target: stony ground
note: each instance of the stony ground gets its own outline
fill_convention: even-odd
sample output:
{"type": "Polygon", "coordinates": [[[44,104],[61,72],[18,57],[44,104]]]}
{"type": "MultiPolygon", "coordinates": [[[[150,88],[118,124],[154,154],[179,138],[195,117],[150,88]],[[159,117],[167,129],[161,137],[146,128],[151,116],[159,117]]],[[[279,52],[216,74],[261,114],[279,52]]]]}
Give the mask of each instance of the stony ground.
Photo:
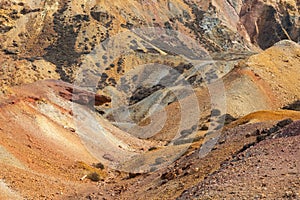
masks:
{"type": "Polygon", "coordinates": [[[294,0],[273,1],[269,0],[218,0],[106,1],[74,1],[58,0],[52,1],[14,0],[10,1],[2,0],[0,4],[0,98],[0,199],[205,199],[300,199],[299,150],[299,101],[300,97],[299,82],[300,55],[299,36],[299,3],[294,0]]]}

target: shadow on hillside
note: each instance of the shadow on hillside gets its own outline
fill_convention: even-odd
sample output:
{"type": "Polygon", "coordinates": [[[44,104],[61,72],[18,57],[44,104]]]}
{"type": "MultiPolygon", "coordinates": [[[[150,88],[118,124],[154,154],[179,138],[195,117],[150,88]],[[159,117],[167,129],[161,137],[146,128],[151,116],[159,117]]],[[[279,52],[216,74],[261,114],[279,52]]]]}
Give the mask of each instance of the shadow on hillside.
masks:
{"type": "Polygon", "coordinates": [[[294,102],[293,103],[283,107],[283,109],[290,110],[300,111],[300,100],[298,100],[294,102]]]}

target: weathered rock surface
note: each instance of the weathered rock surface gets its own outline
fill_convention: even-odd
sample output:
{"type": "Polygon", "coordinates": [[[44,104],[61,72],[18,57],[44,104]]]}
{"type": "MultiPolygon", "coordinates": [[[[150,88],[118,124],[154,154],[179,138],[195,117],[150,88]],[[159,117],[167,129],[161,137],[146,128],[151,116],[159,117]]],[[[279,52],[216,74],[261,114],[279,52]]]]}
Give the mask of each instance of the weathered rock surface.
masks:
{"type": "MultiPolygon", "coordinates": [[[[14,1],[2,1],[0,5],[0,41],[2,73],[5,73],[6,80],[1,82],[2,86],[19,84],[47,78],[55,78],[59,75],[62,80],[69,81],[76,79],[76,73],[89,53],[93,52],[96,48],[109,38],[117,37],[120,32],[141,28],[158,27],[171,31],[175,31],[194,39],[207,50],[211,53],[220,52],[238,53],[268,48],[280,40],[289,39],[299,42],[299,4],[294,0],[284,1],[241,1],[235,0],[227,1],[223,0],[211,1],[192,1],[170,0],[148,2],[126,1],[91,1],[87,2],[82,0],[74,2],[61,0],[57,1],[35,1],[29,0],[24,2],[14,1]],[[9,72],[13,75],[16,71],[20,76],[8,77],[9,72]]],[[[133,59],[125,55],[116,59],[123,62],[106,63],[107,57],[99,58],[100,67],[115,65],[117,69],[108,70],[108,79],[113,78],[110,82],[104,81],[109,85],[113,85],[119,78],[118,73],[130,70],[133,65],[142,64],[144,59],[152,59],[148,52],[159,51],[160,45],[156,50],[152,48],[147,50],[134,38],[132,38],[132,47],[136,53],[132,55],[133,59]]],[[[169,60],[161,57],[156,62],[162,63],[169,60]]],[[[175,61],[171,66],[178,66],[175,61]]],[[[181,53],[178,49],[175,53],[181,53]]],[[[153,41],[154,46],[158,44],[153,41]]]]}
{"type": "Polygon", "coordinates": [[[142,0],[110,1],[104,0],[78,1],[56,0],[52,1],[32,0],[1,0],[0,5],[0,92],[0,199],[171,199],[177,197],[181,199],[206,198],[217,199],[242,198],[299,199],[299,121],[300,117],[299,108],[300,93],[299,86],[300,55],[299,2],[295,0],[166,0],[154,1],[142,0]]]}
{"type": "MultiPolygon", "coordinates": [[[[299,131],[299,121],[282,128],[276,125],[270,128],[259,131],[261,135],[266,133],[272,135],[256,143],[250,143],[246,145],[229,160],[221,163],[220,169],[211,174],[198,184],[185,192],[177,199],[189,199],[193,198],[202,199],[211,199],[248,198],[252,199],[257,198],[259,199],[264,198],[271,199],[275,198],[288,199],[300,199],[299,188],[299,159],[298,157],[300,153],[298,145],[299,139],[299,135],[293,134],[289,134],[293,131],[299,131]],[[273,139],[279,137],[271,137],[273,135],[286,133],[290,132],[281,139],[273,139]],[[276,126],[277,130],[273,131],[276,126]]],[[[231,137],[227,135],[227,141],[231,137]]],[[[251,130],[250,126],[245,129],[251,130]]]]}

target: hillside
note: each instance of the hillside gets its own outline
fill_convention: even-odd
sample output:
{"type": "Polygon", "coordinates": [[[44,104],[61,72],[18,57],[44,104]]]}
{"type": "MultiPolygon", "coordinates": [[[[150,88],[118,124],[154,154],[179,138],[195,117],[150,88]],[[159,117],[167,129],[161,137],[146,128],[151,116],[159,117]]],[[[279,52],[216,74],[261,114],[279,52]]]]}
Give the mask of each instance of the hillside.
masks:
{"type": "Polygon", "coordinates": [[[213,199],[300,199],[300,150],[297,146],[300,141],[299,133],[300,112],[299,108],[300,94],[299,86],[300,54],[299,2],[295,0],[274,1],[270,0],[207,0],[162,0],[158,1],[136,0],[49,1],[17,0],[10,1],[2,0],[0,5],[0,166],[2,170],[0,176],[0,199],[213,199]]]}
{"type": "MultiPolygon", "coordinates": [[[[108,73],[115,73],[119,71],[125,73],[134,65],[142,65],[147,60],[162,64],[167,62],[174,67],[180,64],[176,60],[173,64],[170,60],[175,60],[174,55],[170,58],[153,56],[151,52],[164,46],[154,41],[161,36],[153,36],[152,49],[136,41],[140,36],[133,30],[154,27],[177,32],[194,40],[206,50],[212,53],[218,52],[216,59],[227,52],[231,58],[243,57],[253,51],[257,51],[261,48],[266,49],[282,39],[289,39],[299,42],[299,4],[294,0],[275,1],[240,1],[236,0],[226,1],[222,0],[196,1],[167,0],[159,1],[88,1],[80,0],[73,2],[63,0],[55,1],[8,1],[2,0],[0,6],[0,21],[1,63],[3,67],[0,72],[5,77],[1,82],[2,87],[32,82],[42,79],[53,78],[60,78],[66,81],[74,81],[74,75],[81,66],[86,57],[100,45],[112,38],[119,37],[120,33],[131,30],[137,39],[130,41],[133,49],[129,55],[119,55],[108,63],[104,61],[105,67],[100,59],[101,67],[107,68],[111,64],[120,65],[121,70],[111,69],[108,73]]],[[[111,75],[117,82],[120,75],[111,75]]],[[[177,50],[171,54],[181,55],[181,51],[177,50]]],[[[115,82],[107,82],[111,86],[115,82]]]]}

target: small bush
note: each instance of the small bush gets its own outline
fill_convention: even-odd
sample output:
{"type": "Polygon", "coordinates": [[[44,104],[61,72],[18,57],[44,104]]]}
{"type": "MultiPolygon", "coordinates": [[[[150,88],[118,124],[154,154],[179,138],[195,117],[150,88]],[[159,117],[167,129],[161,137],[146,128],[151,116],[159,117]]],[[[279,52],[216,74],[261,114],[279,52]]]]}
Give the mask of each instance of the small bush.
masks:
{"type": "Polygon", "coordinates": [[[96,182],[100,181],[100,175],[98,173],[95,172],[91,173],[86,177],[92,181],[96,182]]]}
{"type": "Polygon", "coordinates": [[[152,151],[157,149],[157,147],[151,147],[147,150],[150,151],[152,151]]]}
{"type": "Polygon", "coordinates": [[[104,170],[103,169],[105,168],[103,164],[102,163],[99,163],[92,165],[96,168],[104,170]]]}

